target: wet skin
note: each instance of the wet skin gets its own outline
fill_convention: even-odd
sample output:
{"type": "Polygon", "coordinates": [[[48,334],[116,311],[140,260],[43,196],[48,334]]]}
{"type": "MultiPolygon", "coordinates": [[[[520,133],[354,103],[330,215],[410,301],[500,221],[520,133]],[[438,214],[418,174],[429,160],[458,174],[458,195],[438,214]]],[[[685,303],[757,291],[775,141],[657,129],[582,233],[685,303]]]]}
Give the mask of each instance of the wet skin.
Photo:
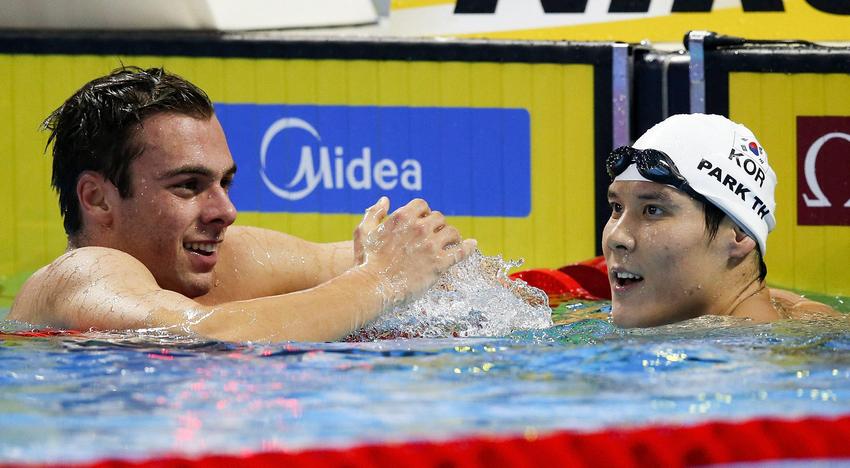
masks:
{"type": "MultiPolygon", "coordinates": [[[[720,313],[727,305],[730,285],[729,254],[728,239],[735,231],[727,219],[713,242],[709,242],[704,221],[704,211],[700,203],[682,192],[668,186],[650,182],[618,181],[611,184],[608,195],[612,215],[604,228],[602,245],[609,271],[609,278],[612,288],[612,317],[616,324],[625,327],[644,327],[676,322],[711,313],[720,313]]],[[[744,288],[734,287],[741,292],[744,288]]]]}
{"type": "Polygon", "coordinates": [[[110,230],[109,243],[139,260],[148,268],[162,287],[192,297],[200,296],[210,291],[214,283],[214,269],[218,261],[218,251],[227,229],[236,220],[236,210],[227,193],[236,169],[222,129],[216,117],[208,121],[188,117],[178,118],[166,113],[147,118],[135,138],[142,152],[131,164],[132,184],[130,198],[121,198],[115,190],[108,190],[107,201],[115,206],[115,214],[110,230]]]}
{"type": "Polygon", "coordinates": [[[227,192],[236,171],[219,120],[164,113],[146,118],[134,138],[143,153],[131,163],[131,197],[121,198],[116,187],[98,173],[82,173],[77,185],[84,228],[66,253],[35,273],[20,290],[8,318],[52,327],[78,329],[132,329],[158,327],[177,333],[188,333],[228,340],[332,340],[342,338],[389,308],[422,294],[444,271],[473,252],[475,241],[462,239],[458,231],[422,200],[414,200],[390,213],[388,199],[383,198],[367,210],[351,241],[325,244],[313,243],[280,232],[248,227],[231,227],[237,214],[227,192]]]}
{"type": "Polygon", "coordinates": [[[618,181],[611,184],[608,194],[611,214],[603,232],[602,248],[608,266],[612,295],[612,318],[615,324],[624,327],[649,327],[672,323],[710,314],[745,318],[758,324],[785,318],[835,319],[841,314],[825,305],[784,290],[768,288],[758,277],[758,259],[754,240],[750,238],[727,217],[722,220],[714,239],[709,239],[703,205],[683,192],[665,185],[640,181],[618,181]]]}

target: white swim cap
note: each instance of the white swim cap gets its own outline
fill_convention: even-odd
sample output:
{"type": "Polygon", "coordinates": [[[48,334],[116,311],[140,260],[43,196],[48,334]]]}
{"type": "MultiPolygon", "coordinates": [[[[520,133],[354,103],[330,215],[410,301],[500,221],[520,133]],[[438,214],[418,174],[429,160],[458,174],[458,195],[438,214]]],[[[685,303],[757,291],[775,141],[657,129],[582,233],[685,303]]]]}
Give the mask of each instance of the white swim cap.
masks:
{"type": "MultiPolygon", "coordinates": [[[[776,226],[774,193],[777,182],[776,174],[769,165],[766,152],[749,129],[722,116],[701,114],[681,114],[672,116],[654,126],[635,142],[634,149],[654,149],[667,154],[691,187],[724,212],[758,243],[763,255],[766,251],[767,234],[776,226]]],[[[630,180],[649,181],[638,172],[634,163],[613,180],[630,180]]]]}

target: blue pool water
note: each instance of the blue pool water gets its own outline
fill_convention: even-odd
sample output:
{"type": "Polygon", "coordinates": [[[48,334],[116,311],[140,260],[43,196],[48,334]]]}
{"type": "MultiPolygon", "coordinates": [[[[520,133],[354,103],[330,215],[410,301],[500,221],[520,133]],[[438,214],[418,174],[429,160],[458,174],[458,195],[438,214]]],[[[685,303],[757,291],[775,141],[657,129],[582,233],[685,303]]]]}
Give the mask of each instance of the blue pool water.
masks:
{"type": "MultiPolygon", "coordinates": [[[[824,322],[784,322],[755,326],[718,318],[705,318],[651,330],[620,331],[604,318],[607,305],[567,304],[555,310],[556,321],[577,321],[540,330],[517,331],[500,337],[425,338],[336,343],[240,344],[141,334],[97,334],[46,338],[0,337],[0,461],[58,462],[87,461],[109,457],[136,459],[173,454],[242,453],[263,450],[350,446],[363,443],[445,439],[485,435],[535,435],[563,429],[590,430],[662,423],[691,424],[709,420],[736,420],[766,416],[792,418],[807,415],[850,415],[850,325],[847,320],[824,322]]],[[[7,332],[21,324],[1,322],[7,332]]]]}

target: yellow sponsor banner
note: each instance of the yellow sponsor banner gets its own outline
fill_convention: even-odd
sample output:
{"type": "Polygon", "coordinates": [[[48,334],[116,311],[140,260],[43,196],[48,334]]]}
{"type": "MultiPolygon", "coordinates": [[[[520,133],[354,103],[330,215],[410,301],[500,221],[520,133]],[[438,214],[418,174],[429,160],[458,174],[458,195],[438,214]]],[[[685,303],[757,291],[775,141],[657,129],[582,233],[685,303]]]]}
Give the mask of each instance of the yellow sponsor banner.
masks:
{"type": "MultiPolygon", "coordinates": [[[[527,217],[449,217],[465,237],[476,237],[484,254],[526,259],[526,267],[555,267],[594,256],[596,248],[594,237],[594,72],[593,65],[473,62],[215,58],[142,56],[32,55],[0,55],[0,144],[2,177],[0,207],[4,221],[0,226],[0,276],[0,305],[8,304],[21,280],[62,253],[66,245],[56,197],[50,187],[50,156],[44,152],[47,134],[38,130],[41,121],[84,83],[123,64],[146,67],[163,66],[202,87],[216,103],[303,104],[346,106],[391,106],[513,108],[526,109],[530,117],[531,165],[531,211],[527,217]]],[[[280,230],[315,241],[349,240],[360,215],[340,214],[240,212],[237,222],[280,230]]],[[[512,193],[493,193],[493,197],[512,197],[512,193]]]]}
{"type": "MultiPolygon", "coordinates": [[[[850,225],[802,225],[799,220],[798,205],[806,190],[799,181],[800,158],[806,156],[799,151],[801,120],[821,117],[850,116],[850,74],[798,74],[734,72],[729,76],[729,112],[732,119],[743,123],[753,130],[768,152],[770,162],[779,180],[776,193],[777,227],[768,239],[767,263],[769,270],[768,280],[771,284],[832,295],[850,296],[850,225]]],[[[836,160],[836,167],[844,171],[844,178],[850,178],[850,161],[836,160]]],[[[835,191],[839,205],[848,194],[835,191]]]]}
{"type": "Polygon", "coordinates": [[[454,0],[391,0],[391,10],[396,10],[412,8],[418,8],[427,6],[442,5],[454,5],[454,0]]]}
{"type": "Polygon", "coordinates": [[[394,0],[389,20],[371,33],[392,36],[433,36],[437,35],[510,39],[555,40],[596,40],[634,42],[644,41],[680,43],[688,30],[707,30],[754,39],[800,39],[814,41],[850,41],[850,2],[843,0],[792,0],[756,1],[716,0],[712,2],[692,2],[675,0],[635,2],[612,0],[603,1],[475,0],[394,0]]]}

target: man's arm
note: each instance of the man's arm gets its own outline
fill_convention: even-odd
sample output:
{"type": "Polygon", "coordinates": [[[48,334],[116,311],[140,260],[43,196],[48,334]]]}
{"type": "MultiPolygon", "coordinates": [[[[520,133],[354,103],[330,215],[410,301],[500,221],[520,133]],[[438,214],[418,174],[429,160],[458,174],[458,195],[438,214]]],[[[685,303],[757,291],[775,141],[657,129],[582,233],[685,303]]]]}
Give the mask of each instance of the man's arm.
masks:
{"type": "Polygon", "coordinates": [[[377,203],[367,209],[363,219],[354,231],[354,241],[326,243],[313,243],[279,231],[247,226],[234,226],[229,228],[221,253],[221,260],[216,268],[219,282],[213,290],[197,301],[207,304],[281,294],[312,288],[340,275],[363,262],[365,240],[387,217],[389,200],[383,196],[377,203]]]}
{"type": "Polygon", "coordinates": [[[163,328],[176,333],[195,333],[216,339],[277,341],[288,340],[326,341],[340,338],[362,326],[385,310],[422,294],[450,266],[468,256],[474,247],[474,241],[461,241],[457,231],[444,223],[441,215],[431,213],[424,202],[417,201],[396,212],[370,236],[375,238],[363,250],[363,263],[328,281],[307,290],[286,294],[208,305],[159,287],[148,269],[132,256],[117,250],[98,247],[80,248],[66,254],[31,278],[20,292],[9,318],[28,321],[40,325],[78,329],[120,329],[163,328]]]}
{"type": "Polygon", "coordinates": [[[196,299],[201,303],[210,304],[282,294],[311,288],[341,274],[354,266],[352,242],[314,243],[280,232],[261,228],[244,226],[234,226],[229,228],[220,251],[220,259],[216,269],[217,284],[209,293],[196,299]]]}
{"type": "Polygon", "coordinates": [[[223,340],[261,340],[265,341],[298,340],[320,341],[336,339],[364,324],[386,308],[379,278],[364,271],[350,271],[320,286],[301,292],[242,301],[235,301],[212,306],[203,305],[178,293],[160,288],[147,268],[132,256],[118,250],[95,247],[86,247],[71,252],[35,276],[22,290],[9,318],[44,323],[56,327],[75,329],[131,329],[160,328],[179,334],[192,333],[223,340]],[[43,308],[30,314],[23,314],[32,305],[43,308]]]}

